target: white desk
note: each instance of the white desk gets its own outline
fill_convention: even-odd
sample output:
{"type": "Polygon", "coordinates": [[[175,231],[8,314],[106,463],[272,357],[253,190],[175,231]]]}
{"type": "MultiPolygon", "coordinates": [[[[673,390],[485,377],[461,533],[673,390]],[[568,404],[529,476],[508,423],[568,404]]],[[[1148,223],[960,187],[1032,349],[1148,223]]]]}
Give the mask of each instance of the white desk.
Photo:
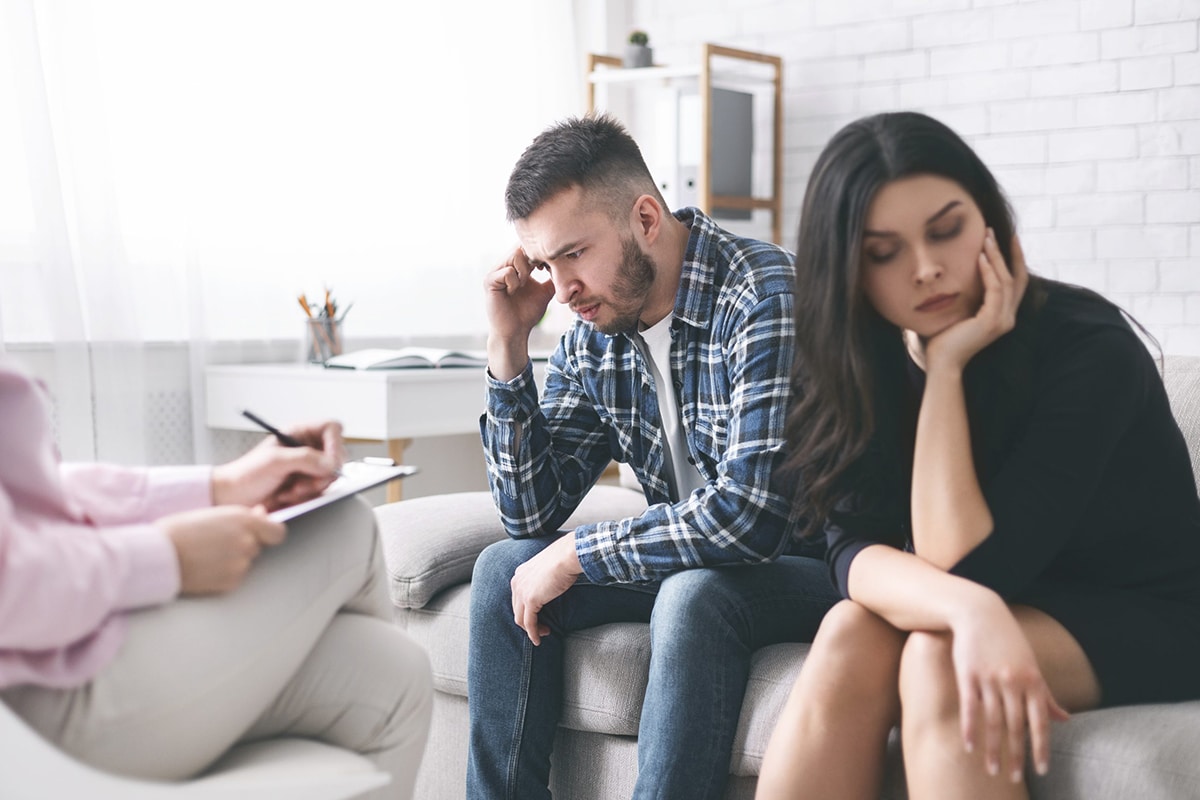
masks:
{"type": "MultiPolygon", "coordinates": [[[[414,437],[478,433],[479,418],[486,408],[484,370],[471,368],[446,369],[366,370],[328,369],[313,365],[294,363],[288,364],[216,365],[206,368],[206,422],[209,427],[245,431],[262,430],[240,415],[247,408],[282,429],[299,422],[333,418],[342,421],[346,438],[387,442],[389,457],[404,464],[404,449],[414,437]]],[[[401,482],[395,481],[388,486],[388,502],[401,499],[401,482]]],[[[544,363],[535,362],[539,383],[544,363]]]]}

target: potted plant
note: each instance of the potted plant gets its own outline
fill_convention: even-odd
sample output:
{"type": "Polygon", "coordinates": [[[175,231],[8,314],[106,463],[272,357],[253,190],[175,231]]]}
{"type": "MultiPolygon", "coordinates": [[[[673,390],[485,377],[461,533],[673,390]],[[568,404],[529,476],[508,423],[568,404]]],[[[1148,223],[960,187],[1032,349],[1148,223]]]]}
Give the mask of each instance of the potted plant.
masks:
{"type": "Polygon", "coordinates": [[[652,63],[652,49],[648,45],[648,34],[641,30],[635,30],[630,33],[623,57],[623,66],[627,68],[649,67],[652,63]]]}

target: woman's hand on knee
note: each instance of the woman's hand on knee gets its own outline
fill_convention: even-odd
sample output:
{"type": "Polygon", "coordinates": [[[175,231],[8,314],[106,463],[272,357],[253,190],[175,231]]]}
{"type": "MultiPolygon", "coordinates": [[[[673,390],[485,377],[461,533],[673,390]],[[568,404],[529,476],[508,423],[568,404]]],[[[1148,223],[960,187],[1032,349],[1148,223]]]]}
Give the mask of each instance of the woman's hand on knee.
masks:
{"type": "Polygon", "coordinates": [[[284,524],[270,520],[262,505],[252,509],[236,506],[223,506],[169,515],[158,520],[158,524],[164,529],[175,548],[180,569],[181,595],[201,595],[226,593],[238,587],[263,547],[279,544],[287,534],[284,524]]]}
{"type": "Polygon", "coordinates": [[[965,629],[954,631],[953,656],[958,687],[960,716],[964,745],[969,753],[981,747],[985,766],[990,774],[997,775],[1002,769],[1014,783],[1023,777],[1025,747],[1027,735],[1035,769],[1042,775],[1048,770],[1050,725],[1052,720],[1065,721],[1069,715],[1055,700],[1039,668],[1035,653],[1007,606],[1002,606],[1002,612],[990,613],[965,629]],[[1002,763],[1002,753],[1007,753],[1007,763],[1002,763]]]}

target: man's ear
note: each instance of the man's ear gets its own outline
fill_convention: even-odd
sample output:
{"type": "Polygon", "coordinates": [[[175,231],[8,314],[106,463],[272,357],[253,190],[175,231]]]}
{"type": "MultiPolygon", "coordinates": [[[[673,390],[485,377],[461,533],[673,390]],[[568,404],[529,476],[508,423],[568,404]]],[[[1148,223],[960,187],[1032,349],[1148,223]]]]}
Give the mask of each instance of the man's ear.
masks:
{"type": "Polygon", "coordinates": [[[642,194],[635,200],[631,220],[634,231],[640,234],[648,246],[654,243],[663,230],[663,209],[655,198],[647,194],[642,194]]]}

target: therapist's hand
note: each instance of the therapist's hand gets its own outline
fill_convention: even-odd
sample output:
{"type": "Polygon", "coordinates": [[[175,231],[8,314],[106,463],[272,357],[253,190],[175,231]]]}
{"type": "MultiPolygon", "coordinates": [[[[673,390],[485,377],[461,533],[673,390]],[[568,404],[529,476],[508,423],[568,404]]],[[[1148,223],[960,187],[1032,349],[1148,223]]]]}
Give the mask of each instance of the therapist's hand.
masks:
{"type": "Polygon", "coordinates": [[[269,436],[240,458],[214,468],[212,474],[212,495],[214,505],[264,506],[268,511],[290,506],[321,494],[337,478],[337,473],[347,458],[340,422],[329,421],[323,423],[294,427],[286,432],[306,445],[301,447],[285,447],[273,436],[269,436]]]}
{"type": "Polygon", "coordinates": [[[230,505],[215,508],[201,509],[169,515],[157,521],[175,547],[181,577],[181,595],[202,595],[226,593],[235,589],[240,585],[263,547],[281,543],[286,535],[286,526],[269,519],[265,508],[258,506],[254,508],[230,505]]]}

